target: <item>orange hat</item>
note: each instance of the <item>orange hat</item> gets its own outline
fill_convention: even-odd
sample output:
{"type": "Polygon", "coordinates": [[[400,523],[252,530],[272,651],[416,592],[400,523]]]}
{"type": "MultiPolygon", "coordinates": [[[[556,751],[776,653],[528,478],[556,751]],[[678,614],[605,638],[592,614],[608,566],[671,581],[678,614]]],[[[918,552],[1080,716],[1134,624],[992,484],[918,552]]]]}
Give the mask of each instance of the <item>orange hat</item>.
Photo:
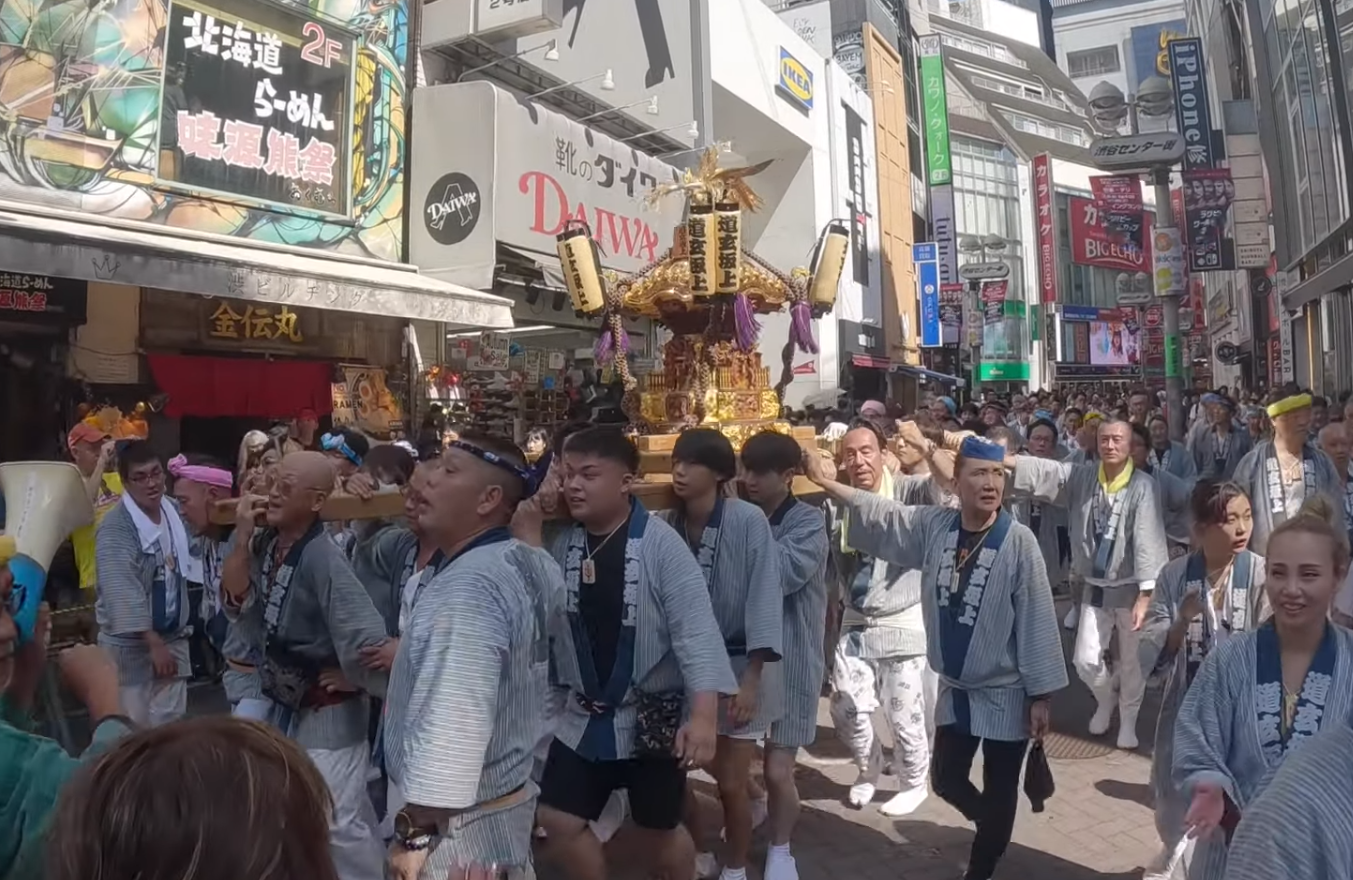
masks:
{"type": "Polygon", "coordinates": [[[83,421],[71,428],[67,438],[68,446],[73,449],[78,443],[101,443],[111,439],[111,435],[100,428],[83,421]]]}

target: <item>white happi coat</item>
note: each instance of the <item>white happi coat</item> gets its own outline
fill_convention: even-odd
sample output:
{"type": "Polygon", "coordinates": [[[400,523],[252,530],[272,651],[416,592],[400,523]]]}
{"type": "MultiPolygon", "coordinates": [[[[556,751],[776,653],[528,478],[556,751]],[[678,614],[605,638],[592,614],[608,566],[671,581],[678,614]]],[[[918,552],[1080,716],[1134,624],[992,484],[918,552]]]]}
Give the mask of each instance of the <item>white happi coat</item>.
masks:
{"type": "MultiPolygon", "coordinates": [[[[1325,641],[1307,673],[1291,734],[1285,742],[1279,733],[1283,708],[1280,651],[1272,622],[1252,631],[1231,638],[1208,656],[1179,709],[1174,742],[1173,778],[1182,798],[1191,800],[1197,785],[1205,783],[1221,787],[1243,815],[1251,802],[1260,794],[1288,755],[1304,746],[1325,724],[1338,724],[1353,708],[1353,633],[1330,623],[1325,641]]],[[[1198,840],[1188,874],[1190,880],[1220,880],[1226,875],[1227,849],[1224,839],[1198,840]]]]}
{"type": "Polygon", "coordinates": [[[1181,704],[1206,655],[1233,634],[1249,631],[1264,621],[1270,613],[1264,587],[1265,559],[1245,550],[1237,558],[1222,594],[1221,610],[1215,608],[1216,593],[1206,579],[1206,565],[1196,553],[1170,561],[1161,571],[1142,630],[1141,657],[1144,671],[1166,666],[1168,672],[1157,723],[1151,775],[1157,830],[1163,842],[1176,844],[1184,834],[1183,820],[1189,803],[1180,796],[1172,777],[1175,724],[1181,704]],[[1190,623],[1185,640],[1174,654],[1164,654],[1168,632],[1178,621],[1181,604],[1189,592],[1198,593],[1209,609],[1190,623]]]}
{"type": "Polygon", "coordinates": [[[555,673],[554,684],[568,691],[556,721],[555,737],[589,761],[625,760],[633,754],[638,691],[656,694],[673,692],[735,694],[738,688],[701,569],[684,540],[665,522],[651,515],[635,500],[626,539],[624,613],[614,666],[609,681],[596,682],[589,647],[574,634],[584,632],[578,609],[581,563],[584,555],[585,529],[576,524],[559,532],[550,549],[564,576],[565,614],[557,617],[551,644],[555,673]],[[606,713],[589,712],[578,697],[608,706],[606,713]]]}
{"type": "MultiPolygon", "coordinates": [[[[1282,484],[1273,441],[1265,440],[1256,445],[1241,461],[1235,471],[1233,480],[1245,490],[1252,502],[1254,523],[1249,547],[1257,553],[1266,554],[1268,540],[1274,529],[1296,511],[1285,511],[1282,484]]],[[[1303,449],[1303,502],[1311,496],[1312,492],[1325,494],[1336,513],[1339,528],[1344,528],[1344,484],[1331,460],[1308,442],[1303,449]]]]}
{"type": "Polygon", "coordinates": [[[1027,702],[1032,697],[1048,695],[1066,686],[1068,681],[1052,597],[1040,548],[1031,532],[1004,512],[1006,536],[999,546],[980,549],[968,586],[959,594],[951,593],[960,512],[952,509],[909,506],[855,489],[848,500],[852,511],[851,543],[865,552],[904,567],[922,571],[921,599],[924,610],[929,664],[941,677],[935,725],[956,725],[973,736],[1006,741],[1024,740],[1029,737],[1027,702]]]}
{"type": "Polygon", "coordinates": [[[1224,880],[1328,880],[1353,877],[1353,751],[1353,726],[1349,718],[1335,719],[1332,724],[1284,761],[1264,790],[1248,805],[1233,836],[1224,880]]]}
{"type": "MultiPolygon", "coordinates": [[[[760,651],[769,655],[762,667],[756,714],[746,725],[735,726],[726,712],[720,712],[719,731],[721,735],[762,734],[784,713],[782,658],[784,630],[784,596],[779,565],[780,555],[767,518],[760,508],[743,500],[718,498],[694,555],[706,580],[715,617],[718,622],[734,675],[741,679],[752,653],[760,651]]],[[[687,533],[679,510],[672,509],[658,513],[684,539],[687,533]]]]}

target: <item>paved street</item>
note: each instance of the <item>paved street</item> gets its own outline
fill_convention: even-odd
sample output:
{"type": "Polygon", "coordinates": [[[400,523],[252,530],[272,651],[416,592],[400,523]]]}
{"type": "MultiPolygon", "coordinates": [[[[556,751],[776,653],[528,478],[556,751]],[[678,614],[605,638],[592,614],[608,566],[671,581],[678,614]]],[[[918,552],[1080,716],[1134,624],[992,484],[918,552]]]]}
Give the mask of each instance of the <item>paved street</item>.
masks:
{"type": "MultiPolygon", "coordinates": [[[[1112,747],[1116,728],[1105,739],[1091,738],[1083,732],[1093,707],[1089,691],[1069,672],[1073,684],[1054,703],[1054,737],[1048,741],[1056,792],[1042,814],[1034,814],[1022,794],[1013,843],[996,877],[1031,880],[1085,880],[1137,878],[1158,845],[1150,806],[1149,769],[1158,695],[1150,692],[1138,726],[1142,747],[1137,753],[1123,753],[1112,747]],[[1079,754],[1087,757],[1059,758],[1055,754],[1079,754]]],[[[958,880],[973,833],[962,815],[932,795],[912,817],[891,821],[872,808],[857,812],[842,803],[855,772],[831,728],[824,699],[820,705],[818,739],[813,748],[801,751],[797,777],[805,809],[796,832],[794,848],[802,880],[958,880]]],[[[616,864],[635,863],[622,831],[611,845],[616,864]]],[[[759,832],[751,877],[759,878],[766,841],[759,832]]],[[[875,803],[885,802],[897,785],[886,776],[875,803]]],[[[708,802],[712,825],[717,827],[717,804],[708,802]]],[[[638,871],[618,873],[625,880],[640,880],[638,871]]],[[[713,796],[712,785],[701,783],[702,792],[713,796]]],[[[980,786],[980,766],[974,766],[974,778],[980,786]]]]}

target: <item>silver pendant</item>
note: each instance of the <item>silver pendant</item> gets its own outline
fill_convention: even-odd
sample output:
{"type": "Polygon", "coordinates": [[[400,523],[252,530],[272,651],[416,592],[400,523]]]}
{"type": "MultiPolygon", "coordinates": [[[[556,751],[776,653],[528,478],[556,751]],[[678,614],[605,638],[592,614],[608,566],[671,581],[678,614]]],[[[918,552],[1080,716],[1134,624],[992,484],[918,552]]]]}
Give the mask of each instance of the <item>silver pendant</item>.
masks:
{"type": "Polygon", "coordinates": [[[596,572],[595,565],[592,559],[584,559],[581,564],[581,579],[584,584],[594,584],[596,579],[596,572]]]}

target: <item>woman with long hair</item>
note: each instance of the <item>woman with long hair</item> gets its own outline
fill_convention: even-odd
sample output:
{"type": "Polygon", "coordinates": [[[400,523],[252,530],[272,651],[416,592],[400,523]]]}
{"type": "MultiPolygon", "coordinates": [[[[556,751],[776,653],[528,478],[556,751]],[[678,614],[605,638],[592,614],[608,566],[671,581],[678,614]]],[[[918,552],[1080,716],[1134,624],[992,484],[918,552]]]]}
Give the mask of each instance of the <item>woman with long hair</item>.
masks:
{"type": "Polygon", "coordinates": [[[1186,864],[1193,847],[1184,834],[1184,816],[1188,806],[1171,779],[1176,715],[1205,657],[1235,634],[1255,629],[1270,613],[1264,590],[1265,559],[1246,549],[1253,524],[1251,504],[1243,489],[1234,483],[1205,481],[1194,487],[1191,499],[1195,552],[1171,561],[1161,571],[1144,626],[1143,655],[1159,650],[1155,668],[1166,670],[1166,684],[1156,731],[1151,780],[1155,798],[1156,825],[1163,847],[1144,875],[1144,880],[1169,880],[1180,863],[1186,864]]]}
{"type": "Polygon", "coordinates": [[[1189,805],[1183,821],[1196,845],[1188,870],[1189,880],[1220,880],[1225,874],[1230,831],[1287,757],[1326,727],[1336,724],[1353,710],[1353,633],[1329,622],[1330,605],[1349,567],[1349,544],[1342,527],[1335,525],[1330,501],[1320,493],[1307,500],[1299,512],[1276,527],[1269,538],[1264,587],[1273,615],[1253,631],[1231,635],[1205,659],[1179,710],[1174,741],[1173,782],[1189,805]]]}

